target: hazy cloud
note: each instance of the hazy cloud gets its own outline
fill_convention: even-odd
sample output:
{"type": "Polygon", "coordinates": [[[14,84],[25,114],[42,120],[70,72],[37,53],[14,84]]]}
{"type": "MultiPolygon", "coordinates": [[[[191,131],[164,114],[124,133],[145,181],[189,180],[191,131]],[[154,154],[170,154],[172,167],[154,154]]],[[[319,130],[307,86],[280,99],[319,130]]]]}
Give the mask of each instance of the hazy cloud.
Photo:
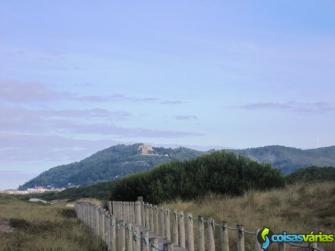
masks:
{"type": "Polygon", "coordinates": [[[84,158],[96,151],[117,143],[119,141],[109,140],[95,140],[79,139],[71,137],[66,137],[53,134],[34,134],[13,132],[11,133],[5,132],[7,133],[0,132],[0,157],[3,162],[38,161],[66,161],[84,158]]]}
{"type": "Polygon", "coordinates": [[[260,102],[256,103],[251,103],[238,106],[240,108],[248,110],[265,110],[263,109],[272,110],[288,110],[298,112],[314,113],[335,112],[335,105],[334,103],[324,102],[311,102],[307,103],[291,102],[260,102]]]}
{"type": "Polygon", "coordinates": [[[184,103],[183,101],[177,100],[165,100],[160,102],[161,104],[170,105],[176,105],[184,103]]]}
{"type": "Polygon", "coordinates": [[[91,102],[102,102],[125,101],[139,103],[139,102],[150,103],[157,103],[169,105],[173,105],[182,104],[183,102],[179,100],[163,100],[158,98],[152,97],[134,97],[121,94],[113,94],[115,95],[99,96],[81,96],[76,98],[77,100],[91,102]]]}
{"type": "Polygon", "coordinates": [[[60,133],[65,133],[101,135],[111,135],[119,137],[137,137],[168,138],[194,136],[200,136],[203,134],[190,132],[169,130],[159,130],[143,128],[132,128],[116,126],[108,120],[104,121],[87,122],[85,119],[92,117],[107,117],[120,119],[128,116],[128,113],[118,112],[111,112],[103,109],[89,110],[60,110],[56,111],[50,110],[41,110],[13,109],[0,109],[0,132],[6,132],[45,133],[49,132],[60,133]],[[73,120],[70,118],[81,118],[85,120],[73,120]]]}
{"type": "Polygon", "coordinates": [[[84,109],[64,109],[60,110],[52,109],[28,109],[20,107],[8,107],[2,106],[4,107],[0,107],[0,117],[7,119],[13,119],[17,120],[21,118],[26,119],[30,118],[34,119],[39,118],[95,118],[105,118],[124,119],[132,115],[128,112],[124,111],[112,111],[105,109],[100,108],[84,109]]]}
{"type": "Polygon", "coordinates": [[[61,92],[54,91],[42,84],[37,82],[26,82],[24,83],[16,81],[8,80],[0,80],[0,100],[12,102],[41,102],[58,100],[68,98],[71,96],[69,93],[61,92]]]}
{"type": "Polygon", "coordinates": [[[50,109],[48,110],[28,109],[20,107],[0,107],[0,131],[21,132],[31,133],[42,132],[51,132],[65,127],[70,121],[74,120],[78,123],[83,123],[86,121],[94,120],[103,121],[118,120],[116,121],[124,120],[131,116],[130,112],[122,111],[112,111],[100,108],[81,110],[72,109],[54,110],[50,109]]]}
{"type": "Polygon", "coordinates": [[[0,100],[15,103],[37,102],[58,101],[74,101],[95,103],[104,102],[133,102],[137,103],[141,102],[146,103],[155,103],[167,105],[175,105],[183,103],[182,101],[178,100],[167,100],[154,97],[137,97],[129,96],[122,94],[100,95],[79,95],[70,92],[66,92],[56,91],[41,83],[35,82],[22,82],[10,80],[0,80],[0,100]]]}
{"type": "Polygon", "coordinates": [[[196,120],[198,119],[197,116],[193,115],[179,115],[175,116],[175,119],[178,120],[196,120]]]}
{"type": "Polygon", "coordinates": [[[69,132],[83,134],[94,134],[99,135],[97,134],[107,135],[127,137],[132,137],[136,138],[140,137],[155,138],[176,138],[194,136],[203,136],[203,133],[188,132],[184,131],[166,130],[161,130],[142,128],[134,128],[120,127],[113,124],[101,124],[97,123],[93,124],[84,124],[68,123],[64,129],[69,132]]]}

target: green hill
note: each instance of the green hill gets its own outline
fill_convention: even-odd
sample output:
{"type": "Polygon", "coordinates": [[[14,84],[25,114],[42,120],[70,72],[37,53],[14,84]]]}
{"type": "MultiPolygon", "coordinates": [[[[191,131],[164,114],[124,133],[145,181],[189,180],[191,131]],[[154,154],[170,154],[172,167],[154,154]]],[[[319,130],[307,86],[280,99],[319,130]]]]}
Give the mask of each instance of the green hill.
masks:
{"type": "Polygon", "coordinates": [[[266,147],[261,147],[245,149],[241,150],[228,150],[235,153],[249,158],[262,163],[268,163],[275,167],[279,169],[284,173],[290,173],[294,171],[299,168],[307,167],[312,166],[335,166],[335,146],[326,147],[314,149],[304,150],[296,148],[280,146],[264,146],[266,147]]]}
{"type": "MultiPolygon", "coordinates": [[[[181,147],[176,149],[159,147],[153,147],[152,152],[148,154],[143,154],[139,153],[139,147],[143,144],[135,144],[131,145],[117,145],[98,152],[82,161],[56,167],[48,170],[20,187],[20,189],[25,189],[37,186],[49,187],[63,187],[86,186],[102,182],[112,181],[130,174],[137,173],[149,170],[158,165],[176,160],[188,160],[200,156],[206,152],[203,152],[181,147]]],[[[267,163],[280,170],[285,174],[291,173],[300,168],[312,166],[335,166],[335,146],[306,150],[281,146],[267,146],[263,147],[235,150],[226,150],[249,158],[260,163],[267,163]]]]}
{"type": "Polygon", "coordinates": [[[61,187],[86,186],[100,182],[111,181],[129,174],[146,171],[151,169],[157,165],[175,160],[187,160],[198,156],[202,154],[202,152],[182,147],[176,149],[159,147],[154,147],[149,154],[143,154],[139,149],[142,144],[135,144],[131,145],[117,145],[98,152],[82,161],[56,167],[49,169],[20,187],[20,189],[25,189],[38,186],[49,187],[61,187]]]}

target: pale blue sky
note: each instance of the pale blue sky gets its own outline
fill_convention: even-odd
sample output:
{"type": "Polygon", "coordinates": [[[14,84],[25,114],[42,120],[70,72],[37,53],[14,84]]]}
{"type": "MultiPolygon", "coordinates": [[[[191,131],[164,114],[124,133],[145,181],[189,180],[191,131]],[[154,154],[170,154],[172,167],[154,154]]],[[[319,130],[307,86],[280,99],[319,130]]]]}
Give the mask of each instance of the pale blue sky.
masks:
{"type": "Polygon", "coordinates": [[[55,165],[78,160],[102,148],[121,142],[129,143],[144,142],[156,144],[194,146],[199,148],[222,147],[241,148],[277,144],[305,148],[314,148],[334,144],[335,110],[334,96],[335,90],[335,1],[329,1],[148,1],[49,1],[37,0],[25,1],[5,0],[0,3],[0,188],[14,187],[40,172],[55,165]]]}

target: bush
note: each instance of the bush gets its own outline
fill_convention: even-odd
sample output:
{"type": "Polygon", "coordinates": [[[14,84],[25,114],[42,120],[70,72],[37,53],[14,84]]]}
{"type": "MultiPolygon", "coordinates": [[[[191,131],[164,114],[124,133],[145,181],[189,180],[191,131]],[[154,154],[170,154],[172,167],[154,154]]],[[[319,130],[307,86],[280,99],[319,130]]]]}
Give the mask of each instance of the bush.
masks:
{"type": "Polygon", "coordinates": [[[178,198],[188,200],[196,198],[211,193],[235,195],[239,195],[248,190],[264,190],[276,187],[280,187],[284,185],[284,178],[279,171],[266,164],[261,164],[243,157],[221,151],[205,155],[192,160],[182,162],[178,161],[162,165],[149,172],[129,176],[119,181],[114,184],[110,198],[112,200],[134,201],[139,196],[143,196],[145,201],[157,204],[166,201],[174,200],[178,198]]]}
{"type": "Polygon", "coordinates": [[[333,167],[317,167],[313,166],[311,167],[303,168],[299,169],[292,173],[286,176],[286,182],[290,184],[293,183],[306,182],[310,182],[331,181],[335,181],[335,168],[333,167]]]}

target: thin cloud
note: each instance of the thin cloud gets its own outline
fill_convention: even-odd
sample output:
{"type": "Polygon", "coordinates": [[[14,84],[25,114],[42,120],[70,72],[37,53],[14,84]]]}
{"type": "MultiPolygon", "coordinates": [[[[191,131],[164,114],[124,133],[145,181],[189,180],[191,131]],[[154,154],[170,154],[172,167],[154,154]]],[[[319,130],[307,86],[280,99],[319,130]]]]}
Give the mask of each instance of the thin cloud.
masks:
{"type": "Polygon", "coordinates": [[[115,125],[111,120],[118,121],[121,119],[125,119],[131,114],[121,111],[111,111],[102,109],[80,110],[32,110],[20,108],[0,108],[0,132],[44,133],[67,133],[76,134],[114,136],[122,138],[127,137],[131,137],[136,138],[140,137],[157,138],[176,138],[192,136],[201,136],[201,133],[197,133],[184,131],[170,130],[160,130],[145,128],[140,128],[124,127],[115,125]],[[91,120],[88,118],[98,118],[91,120]]]}
{"type": "Polygon", "coordinates": [[[158,98],[150,97],[144,97],[142,98],[138,97],[134,97],[128,96],[121,94],[112,94],[114,95],[100,96],[81,96],[76,98],[76,99],[81,101],[96,102],[101,102],[120,101],[139,102],[156,102],[160,100],[158,98]]]}
{"type": "Polygon", "coordinates": [[[160,104],[169,105],[177,105],[182,104],[185,102],[178,100],[163,100],[165,101],[161,101],[160,104]]]}
{"type": "Polygon", "coordinates": [[[57,132],[62,133],[67,132],[69,133],[80,134],[103,135],[108,136],[125,137],[140,138],[144,137],[149,138],[178,138],[196,136],[203,136],[203,133],[183,131],[171,130],[160,130],[144,128],[139,128],[123,127],[110,123],[79,123],[68,121],[54,121],[53,127],[57,132]]]}
{"type": "Polygon", "coordinates": [[[5,81],[3,79],[0,83],[0,100],[4,101],[17,103],[20,102],[38,102],[53,101],[57,100],[70,98],[71,96],[69,93],[63,92],[54,91],[42,84],[37,82],[26,82],[24,83],[16,81],[9,80],[5,81]]]}
{"type": "Polygon", "coordinates": [[[19,133],[0,133],[0,157],[3,162],[39,161],[65,161],[84,158],[89,154],[96,152],[96,151],[107,147],[120,142],[113,140],[95,140],[79,139],[71,137],[60,136],[53,134],[41,134],[19,133]]]}
{"type": "Polygon", "coordinates": [[[175,116],[175,119],[178,120],[196,120],[198,119],[197,116],[193,115],[179,115],[175,116]]]}
{"type": "Polygon", "coordinates": [[[19,121],[24,120],[29,121],[29,119],[42,119],[65,118],[84,118],[82,119],[97,118],[116,119],[118,120],[127,118],[131,116],[131,113],[124,111],[112,111],[105,109],[100,108],[86,109],[64,109],[60,110],[50,109],[28,109],[20,107],[8,107],[4,106],[0,108],[0,120],[6,120],[11,121],[9,120],[19,121]]]}
{"type": "Polygon", "coordinates": [[[287,110],[297,112],[312,113],[316,113],[335,112],[335,105],[334,103],[324,102],[311,102],[307,103],[291,102],[260,102],[256,103],[253,103],[245,104],[237,107],[239,108],[247,110],[287,110]]]}
{"type": "Polygon", "coordinates": [[[22,82],[10,80],[0,80],[0,101],[4,101],[12,103],[46,102],[65,101],[73,101],[93,103],[108,102],[122,102],[145,103],[156,103],[166,105],[173,105],[182,104],[184,101],[176,100],[168,100],[162,99],[155,97],[136,97],[130,96],[123,94],[99,95],[79,95],[74,93],[68,92],[57,91],[50,88],[48,86],[38,82],[22,82]]]}

